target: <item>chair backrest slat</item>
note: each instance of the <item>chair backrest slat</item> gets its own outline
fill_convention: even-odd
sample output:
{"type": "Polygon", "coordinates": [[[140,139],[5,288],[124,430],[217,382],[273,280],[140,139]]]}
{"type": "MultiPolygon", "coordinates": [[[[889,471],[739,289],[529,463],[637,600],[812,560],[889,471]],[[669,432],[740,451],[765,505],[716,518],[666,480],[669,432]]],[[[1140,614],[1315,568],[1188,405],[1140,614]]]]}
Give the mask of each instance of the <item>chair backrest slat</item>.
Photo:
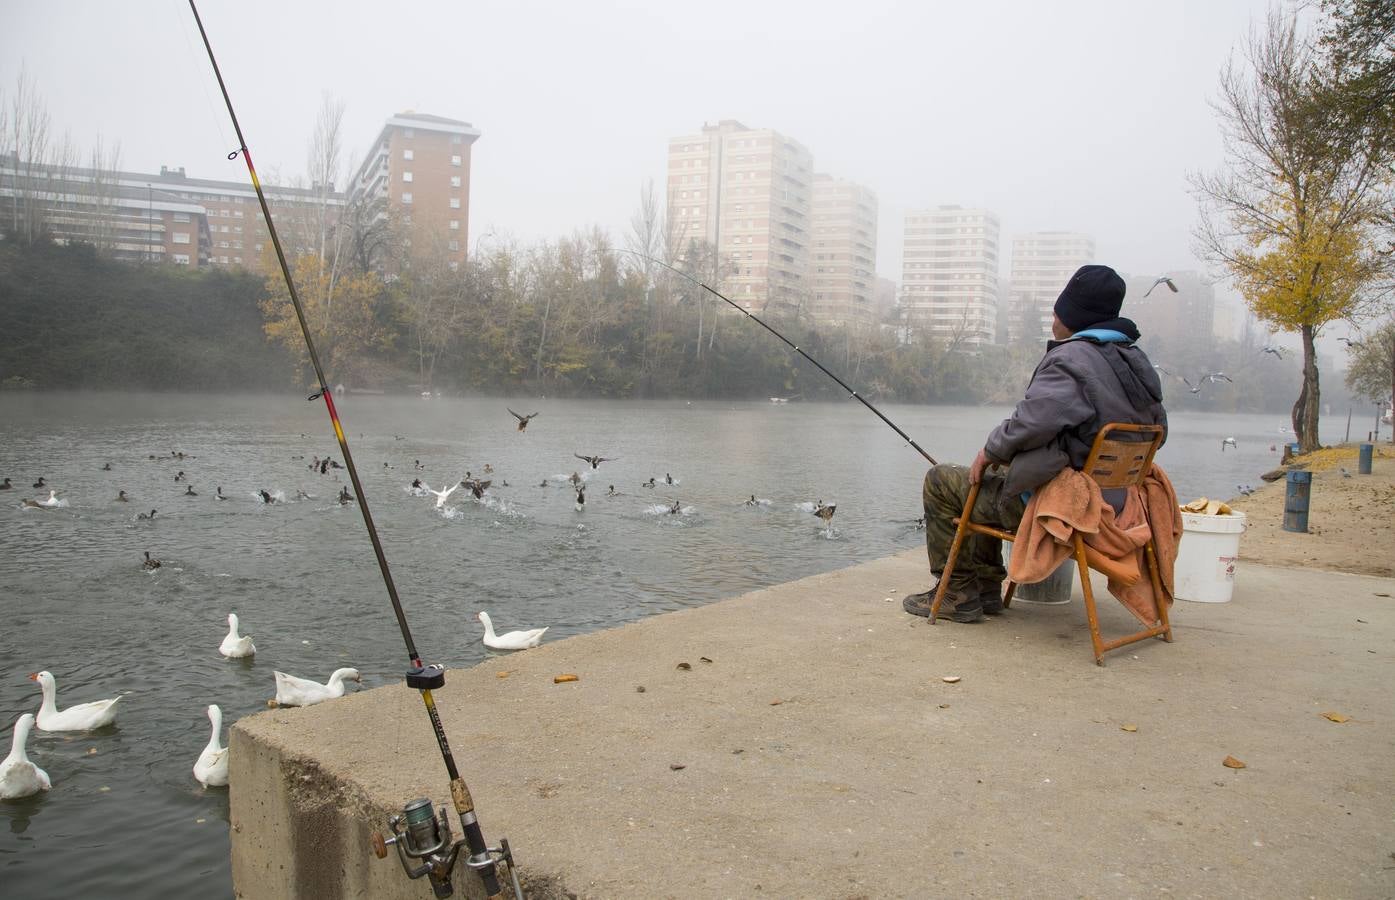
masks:
{"type": "Polygon", "coordinates": [[[1103,489],[1124,487],[1141,484],[1148,472],[1154,456],[1164,437],[1163,427],[1155,425],[1137,425],[1121,423],[1109,423],[1103,427],[1097,435],[1083,469],[1103,489]]]}

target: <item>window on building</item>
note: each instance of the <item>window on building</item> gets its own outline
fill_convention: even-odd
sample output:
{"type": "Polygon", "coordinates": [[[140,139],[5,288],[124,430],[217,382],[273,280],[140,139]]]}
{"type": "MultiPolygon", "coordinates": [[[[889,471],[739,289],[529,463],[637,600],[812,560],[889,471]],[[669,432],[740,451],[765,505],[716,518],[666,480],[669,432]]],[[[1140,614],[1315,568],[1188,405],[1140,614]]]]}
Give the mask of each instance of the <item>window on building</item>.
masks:
{"type": "Polygon", "coordinates": [[[173,254],[172,259],[175,264],[186,265],[190,264],[190,257],[186,254],[173,254]]]}
{"type": "Polygon", "coordinates": [[[243,258],[239,256],[234,258],[233,260],[235,264],[243,264],[243,258]]]}
{"type": "Polygon", "coordinates": [[[402,174],[402,182],[409,183],[413,182],[413,173],[410,171],[404,171],[402,174]]]}
{"type": "Polygon", "coordinates": [[[172,235],[172,242],[175,244],[190,244],[190,234],[182,232],[174,232],[172,235]]]}
{"type": "Polygon", "coordinates": [[[452,134],[450,138],[450,144],[457,145],[463,143],[463,137],[458,134],[452,134]]]}
{"type": "Polygon", "coordinates": [[[461,206],[461,202],[460,198],[451,197],[449,201],[449,205],[451,209],[459,209],[461,206]]]}
{"type": "Polygon", "coordinates": [[[405,128],[403,131],[403,137],[411,139],[415,137],[415,133],[414,129],[410,128],[405,128]]]}
{"type": "Polygon", "coordinates": [[[449,220],[449,230],[459,230],[460,225],[459,220],[449,220]]]}
{"type": "Polygon", "coordinates": [[[414,160],[414,151],[411,149],[403,149],[403,159],[409,161],[414,160]]]}
{"type": "Polygon", "coordinates": [[[448,243],[448,249],[452,251],[459,251],[459,242],[456,240],[449,240],[448,243]]]}
{"type": "Polygon", "coordinates": [[[411,204],[413,201],[413,197],[412,193],[408,192],[401,193],[401,202],[404,204],[411,204]]]}
{"type": "Polygon", "coordinates": [[[461,176],[450,176],[450,186],[458,188],[462,186],[462,181],[461,176]]]}
{"type": "Polygon", "coordinates": [[[173,221],[177,223],[188,223],[191,221],[191,217],[189,213],[181,213],[177,212],[173,214],[173,221]]]}
{"type": "Polygon", "coordinates": [[[460,167],[462,164],[462,156],[458,155],[452,155],[450,159],[450,164],[454,167],[460,167]]]}

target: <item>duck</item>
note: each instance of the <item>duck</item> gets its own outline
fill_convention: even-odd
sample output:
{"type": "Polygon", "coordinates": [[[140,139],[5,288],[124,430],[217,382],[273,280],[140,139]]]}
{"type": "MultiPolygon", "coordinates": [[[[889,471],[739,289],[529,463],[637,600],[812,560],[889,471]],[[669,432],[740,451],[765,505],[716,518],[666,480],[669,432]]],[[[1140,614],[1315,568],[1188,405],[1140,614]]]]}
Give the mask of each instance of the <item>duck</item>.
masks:
{"type": "Polygon", "coordinates": [[[157,516],[157,511],[153,508],[148,514],[144,513],[138,513],[136,518],[139,520],[152,520],[157,516]]]}
{"type": "Polygon", "coordinates": [[[208,743],[198,758],[193,768],[194,777],[206,788],[228,786],[228,766],[229,748],[222,746],[220,740],[222,720],[222,714],[219,706],[211,703],[207,708],[207,714],[212,726],[211,736],[208,743]]]}
{"type": "Polygon", "coordinates": [[[115,498],[115,502],[129,502],[129,498],[124,490],[119,490],[117,497],[115,498]]]}
{"type": "Polygon", "coordinates": [[[1236,439],[1233,437],[1224,437],[1221,443],[1222,452],[1224,452],[1227,446],[1236,447],[1238,450],[1238,445],[1236,439]]]}
{"type": "Polygon", "coordinates": [[[38,726],[42,731],[55,732],[88,731],[115,724],[120,697],[76,705],[60,711],[56,706],[56,680],[49,671],[41,671],[28,677],[39,684],[43,698],[36,720],[38,726]]]}
{"type": "Polygon", "coordinates": [[[513,411],[512,409],[507,409],[517,420],[517,431],[521,432],[525,431],[531,419],[540,414],[536,412],[525,416],[513,411]]]}
{"type": "Polygon", "coordinates": [[[460,487],[461,482],[448,488],[444,488],[439,491],[430,488],[429,486],[423,485],[425,490],[436,497],[436,508],[439,509],[443,507],[452,493],[460,487]]]}
{"type": "Polygon", "coordinates": [[[144,554],[143,569],[150,571],[160,568],[162,564],[159,560],[151,557],[149,551],[145,551],[144,554]]]}
{"type": "Polygon", "coordinates": [[[102,471],[112,471],[112,466],[110,462],[106,462],[102,467],[102,471]]]}
{"type": "Polygon", "coordinates": [[[22,498],[21,503],[21,509],[42,509],[46,508],[41,502],[28,498],[22,498]]]}
{"type": "Polygon", "coordinates": [[[820,499],[816,504],[816,508],[811,512],[822,520],[827,524],[831,524],[831,520],[836,510],[836,504],[825,506],[820,499]]]}
{"type": "Polygon", "coordinates": [[[578,513],[584,511],[585,501],[585,485],[577,486],[576,493],[576,497],[575,508],[578,513]]]}
{"type": "Polygon", "coordinates": [[[41,505],[51,508],[58,507],[61,501],[57,498],[55,490],[50,489],[50,494],[47,499],[40,501],[41,505]]]}
{"type": "Polygon", "coordinates": [[[655,478],[651,476],[651,477],[648,481],[643,483],[641,487],[650,488],[656,488],[656,482],[655,478]]]}
{"type": "Polygon", "coordinates": [[[483,469],[484,474],[494,474],[494,469],[490,463],[486,463],[483,469]]]}
{"type": "Polygon", "coordinates": [[[600,463],[610,461],[615,461],[619,458],[606,458],[598,455],[594,456],[587,456],[580,454],[574,453],[575,457],[584,461],[588,462],[593,470],[597,469],[600,463]]]}
{"type": "Polygon", "coordinates": [[[219,651],[226,658],[246,658],[255,655],[256,649],[250,636],[243,636],[239,634],[239,619],[235,613],[230,613],[227,618],[229,631],[220,644],[219,651]]]}
{"type": "Polygon", "coordinates": [[[52,783],[47,773],[36,765],[27,757],[26,748],[28,736],[35,726],[35,715],[26,712],[16,720],[13,732],[14,736],[10,753],[0,764],[0,800],[18,799],[51,789],[52,783]]]}
{"type": "Polygon", "coordinates": [[[47,485],[44,477],[40,476],[37,481],[31,486],[36,489],[41,489],[47,487],[47,485]]]}
{"type": "Polygon", "coordinates": [[[222,491],[221,486],[217,486],[215,496],[214,494],[214,499],[222,501],[225,501],[229,498],[223,494],[222,491]]]}
{"type": "Polygon", "coordinates": [[[346,679],[361,683],[361,676],[357,669],[349,667],[336,669],[331,675],[327,684],[323,684],[277,671],[274,672],[277,688],[274,703],[278,706],[308,706],[344,696],[346,679]]]}
{"type": "Polygon", "coordinates": [[[274,503],[275,501],[272,495],[264,489],[259,489],[258,493],[264,504],[270,505],[274,503]]]}
{"type": "Polygon", "coordinates": [[[191,484],[187,484],[184,496],[195,497],[199,495],[195,492],[191,484]]]}
{"type": "Polygon", "coordinates": [[[575,470],[567,479],[574,485],[581,485],[585,479],[577,472],[575,470]]]}
{"type": "Polygon", "coordinates": [[[0,490],[10,490],[14,488],[9,477],[3,478],[3,483],[0,483],[0,490]]]}
{"type": "Polygon", "coordinates": [[[469,478],[467,472],[467,479],[459,484],[467,488],[475,499],[483,499],[484,493],[492,485],[492,480],[484,480],[469,478]]]}
{"type": "Polygon", "coordinates": [[[668,514],[679,515],[682,513],[682,506],[680,500],[675,499],[667,510],[668,514]]]}
{"type": "Polygon", "coordinates": [[[498,650],[520,650],[538,647],[548,627],[528,630],[511,631],[501,635],[495,633],[491,619],[487,612],[481,611],[478,615],[478,619],[484,625],[485,631],[483,642],[487,648],[498,650]]]}
{"type": "Polygon", "coordinates": [[[180,482],[184,480],[186,476],[184,471],[180,470],[174,477],[174,482],[180,482]]]}
{"type": "Polygon", "coordinates": [[[341,506],[354,502],[354,498],[352,494],[349,493],[346,487],[342,487],[337,499],[341,506]]]}

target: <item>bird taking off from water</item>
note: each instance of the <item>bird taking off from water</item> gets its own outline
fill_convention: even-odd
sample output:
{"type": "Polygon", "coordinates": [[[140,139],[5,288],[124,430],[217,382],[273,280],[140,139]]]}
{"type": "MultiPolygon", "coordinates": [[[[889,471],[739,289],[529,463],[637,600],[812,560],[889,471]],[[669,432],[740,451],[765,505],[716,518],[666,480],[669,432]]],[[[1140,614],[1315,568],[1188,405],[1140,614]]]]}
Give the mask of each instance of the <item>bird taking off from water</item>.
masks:
{"type": "Polygon", "coordinates": [[[836,505],[824,505],[820,499],[816,504],[815,509],[811,512],[821,519],[827,524],[831,524],[831,520],[836,510],[836,505]]]}
{"type": "Polygon", "coordinates": [[[1224,437],[1221,446],[1222,452],[1224,452],[1227,446],[1234,447],[1238,450],[1238,445],[1234,437],[1224,437]]]}
{"type": "Polygon", "coordinates": [[[598,468],[600,462],[615,461],[619,458],[607,458],[600,456],[587,456],[574,453],[574,456],[589,463],[593,470],[598,468]]]}
{"type": "Polygon", "coordinates": [[[463,482],[449,487],[448,489],[443,486],[443,489],[439,491],[432,489],[428,486],[424,485],[424,489],[429,493],[435,495],[436,499],[436,508],[439,509],[443,507],[452,493],[460,487],[463,482]]]}
{"type": "Polygon", "coordinates": [[[538,413],[532,413],[525,416],[518,413],[509,408],[508,410],[517,420],[517,430],[521,432],[525,431],[531,419],[540,414],[538,413]]]}
{"type": "Polygon", "coordinates": [[[1179,290],[1170,277],[1163,276],[1156,279],[1143,296],[1146,298],[1158,285],[1165,285],[1174,293],[1178,293],[1179,290]]]}

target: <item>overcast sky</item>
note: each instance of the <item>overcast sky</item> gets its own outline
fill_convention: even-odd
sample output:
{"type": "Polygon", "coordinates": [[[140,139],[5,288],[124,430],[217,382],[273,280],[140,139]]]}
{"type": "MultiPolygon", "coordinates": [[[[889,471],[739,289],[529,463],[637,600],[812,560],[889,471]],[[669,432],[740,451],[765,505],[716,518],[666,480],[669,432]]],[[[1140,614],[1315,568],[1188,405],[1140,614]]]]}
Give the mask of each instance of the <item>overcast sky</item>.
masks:
{"type": "MultiPolygon", "coordinates": [[[[1078,230],[1096,237],[1099,261],[1136,273],[1200,267],[1189,236],[1196,216],[1185,175],[1220,163],[1220,146],[1209,102],[1226,58],[1269,6],[1264,0],[1183,0],[1179,2],[765,2],[366,2],[207,0],[199,6],[259,168],[289,177],[304,172],[309,133],[324,91],[346,101],[347,150],[360,157],[390,114],[409,109],[470,121],[484,133],[473,149],[470,222],[472,238],[494,229],[528,240],[552,237],[595,223],[621,235],[647,178],[662,184],[667,139],[726,117],[778,130],[811,148],[817,169],[861,182],[875,189],[882,203],[878,273],[899,281],[901,222],[906,210],[942,204],[989,207],[1002,218],[1002,268],[1007,276],[1012,234],[1032,230],[1078,230]]],[[[245,179],[243,164],[225,160],[235,141],[185,0],[0,2],[0,85],[11,91],[21,64],[35,78],[59,129],[87,147],[98,134],[121,143],[123,168],[142,170],[178,165],[199,177],[245,179]]]]}

